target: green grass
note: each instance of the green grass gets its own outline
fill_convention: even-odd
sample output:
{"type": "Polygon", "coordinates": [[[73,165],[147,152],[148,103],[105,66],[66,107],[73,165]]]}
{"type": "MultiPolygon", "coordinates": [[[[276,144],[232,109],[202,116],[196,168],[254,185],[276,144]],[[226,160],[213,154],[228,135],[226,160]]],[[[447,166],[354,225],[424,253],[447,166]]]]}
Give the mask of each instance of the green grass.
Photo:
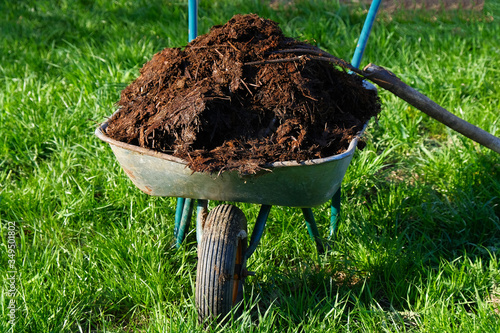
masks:
{"type": "MultiPolygon", "coordinates": [[[[0,3],[0,210],[2,247],[0,265],[2,279],[0,333],[9,331],[9,262],[9,225],[16,224],[14,260],[17,332],[199,332],[194,301],[196,243],[193,231],[179,251],[173,247],[174,198],[149,197],[134,187],[116,161],[109,147],[92,135],[96,126],[112,113],[121,90],[138,76],[138,69],[160,49],[187,44],[187,1],[30,1],[0,3]]],[[[332,252],[318,258],[298,209],[273,207],[262,243],[248,264],[257,275],[248,279],[245,292],[246,311],[227,328],[214,327],[211,331],[238,332],[500,332],[500,156],[450,130],[385,91],[379,91],[384,105],[380,118],[368,127],[365,150],[356,153],[343,183],[342,224],[332,252]]],[[[382,12],[374,27],[362,65],[371,62],[386,67],[453,113],[500,137],[500,43],[500,6],[494,1],[486,1],[484,12],[439,13],[402,12],[390,16],[382,12]]],[[[238,13],[254,12],[278,22],[287,35],[310,41],[349,61],[366,13],[360,8],[350,8],[320,1],[302,1],[272,9],[263,1],[200,1],[200,34],[238,13]]],[[[328,232],[329,206],[314,209],[322,233],[328,232]]],[[[259,207],[240,204],[252,226],[259,207]]]]}

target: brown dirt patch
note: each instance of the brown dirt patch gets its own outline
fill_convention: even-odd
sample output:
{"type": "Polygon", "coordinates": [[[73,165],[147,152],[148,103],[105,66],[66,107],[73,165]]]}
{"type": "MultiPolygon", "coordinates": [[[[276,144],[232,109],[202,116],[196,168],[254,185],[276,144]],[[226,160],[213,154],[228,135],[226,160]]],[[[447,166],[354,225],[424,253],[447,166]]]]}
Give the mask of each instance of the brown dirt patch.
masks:
{"type": "Polygon", "coordinates": [[[107,135],[117,140],[163,152],[185,159],[193,171],[219,172],[227,170],[237,170],[241,173],[254,173],[270,162],[289,160],[301,161],[334,155],[342,152],[368,119],[380,113],[380,106],[376,91],[363,89],[361,78],[327,62],[315,60],[301,52],[282,52],[291,49],[311,49],[310,45],[284,36],[277,23],[250,14],[235,16],[223,26],[214,26],[208,34],[198,37],[184,48],[167,48],[156,54],[140,71],[140,76],[122,92],[118,112],[109,119],[107,135]]]}

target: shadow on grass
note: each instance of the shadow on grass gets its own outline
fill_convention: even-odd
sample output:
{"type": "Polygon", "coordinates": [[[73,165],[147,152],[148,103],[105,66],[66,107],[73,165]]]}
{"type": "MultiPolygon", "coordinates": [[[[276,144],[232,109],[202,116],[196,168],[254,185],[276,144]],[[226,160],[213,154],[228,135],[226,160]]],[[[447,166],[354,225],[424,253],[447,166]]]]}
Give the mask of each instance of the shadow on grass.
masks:
{"type": "MultiPolygon", "coordinates": [[[[500,282],[500,274],[495,270],[500,241],[499,209],[500,205],[500,163],[487,155],[481,155],[469,169],[465,166],[458,174],[461,178],[451,182],[447,188],[437,187],[431,182],[420,180],[405,183],[394,179],[386,179],[378,183],[376,189],[367,188],[361,204],[365,208],[359,213],[350,213],[345,223],[349,229],[341,228],[341,234],[332,254],[322,257],[318,262],[297,258],[291,266],[270,268],[250,281],[247,288],[257,288],[262,298],[251,312],[256,321],[258,314],[273,311],[279,314],[276,318],[280,325],[303,325],[313,318],[335,317],[337,322],[345,324],[353,315],[371,312],[390,317],[396,326],[410,328],[417,325],[414,309],[426,302],[426,294],[437,302],[447,300],[451,307],[458,307],[469,313],[477,313],[481,302],[488,300],[495,285],[500,282]]],[[[392,174],[389,168],[379,176],[387,177],[392,174]]]]}

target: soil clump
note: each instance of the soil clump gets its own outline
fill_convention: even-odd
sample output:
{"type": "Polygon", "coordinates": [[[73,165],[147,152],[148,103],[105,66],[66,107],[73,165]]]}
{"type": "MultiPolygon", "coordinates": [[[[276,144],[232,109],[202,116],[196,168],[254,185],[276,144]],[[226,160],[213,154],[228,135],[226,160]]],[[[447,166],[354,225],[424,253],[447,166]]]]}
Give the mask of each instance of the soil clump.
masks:
{"type": "Polygon", "coordinates": [[[315,48],[309,44],[284,36],[277,23],[252,14],[235,16],[223,26],[213,26],[208,34],[197,37],[184,48],[167,48],[159,52],[143,66],[137,79],[122,91],[118,111],[109,119],[106,134],[116,140],[162,152],[184,159],[193,171],[214,172],[237,170],[242,174],[255,173],[271,162],[291,160],[301,161],[331,156],[345,151],[350,141],[369,119],[381,111],[376,91],[364,89],[361,78],[327,62],[316,60],[301,51],[315,48]]]}

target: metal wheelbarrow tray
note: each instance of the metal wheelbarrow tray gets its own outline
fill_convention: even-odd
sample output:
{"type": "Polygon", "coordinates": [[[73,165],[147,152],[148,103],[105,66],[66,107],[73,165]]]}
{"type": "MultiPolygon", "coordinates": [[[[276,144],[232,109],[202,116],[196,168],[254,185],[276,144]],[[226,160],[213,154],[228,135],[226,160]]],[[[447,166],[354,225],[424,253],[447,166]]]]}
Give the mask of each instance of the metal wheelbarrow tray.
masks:
{"type": "Polygon", "coordinates": [[[331,199],[340,187],[343,178],[352,158],[358,142],[367,125],[356,135],[345,152],[334,156],[300,162],[293,161],[277,162],[266,165],[264,170],[254,175],[239,175],[237,171],[231,171],[214,174],[194,172],[188,168],[185,160],[163,153],[114,140],[106,135],[107,121],[95,130],[97,137],[109,144],[124,171],[138,188],[149,195],[211,200],[244,202],[259,204],[298,207],[311,207],[320,205],[331,199]]]}

